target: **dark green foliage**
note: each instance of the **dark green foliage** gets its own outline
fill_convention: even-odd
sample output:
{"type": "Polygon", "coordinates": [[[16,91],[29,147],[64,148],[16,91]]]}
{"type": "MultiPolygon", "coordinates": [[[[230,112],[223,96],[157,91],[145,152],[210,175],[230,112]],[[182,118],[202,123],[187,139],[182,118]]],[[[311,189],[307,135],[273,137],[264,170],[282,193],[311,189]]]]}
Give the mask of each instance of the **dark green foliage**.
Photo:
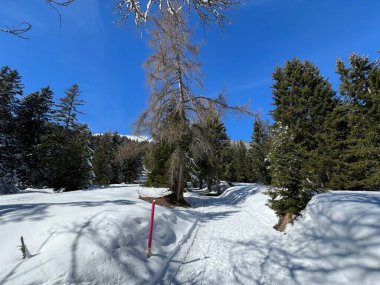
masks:
{"type": "Polygon", "coordinates": [[[58,133],[51,134],[50,139],[48,143],[49,147],[53,147],[52,154],[56,154],[56,157],[48,157],[49,166],[53,169],[52,181],[51,182],[53,187],[58,190],[61,189],[68,191],[86,188],[91,185],[94,177],[92,166],[92,158],[93,152],[90,146],[90,133],[87,126],[79,124],[77,120],[77,115],[82,113],[77,108],[83,104],[83,101],[78,99],[80,92],[76,84],[65,92],[65,97],[60,99],[60,103],[56,111],[55,116],[56,121],[62,124],[52,129],[58,133]],[[59,149],[58,154],[56,149],[59,149]]]}
{"type": "Polygon", "coordinates": [[[224,178],[224,174],[227,166],[226,156],[229,150],[229,139],[224,125],[220,118],[219,114],[212,108],[210,108],[209,112],[200,123],[193,125],[193,132],[196,132],[199,139],[193,142],[192,154],[197,170],[199,187],[203,187],[203,180],[205,180],[209,189],[213,186],[215,186],[217,192],[220,193],[220,181],[224,178]]]}
{"type": "Polygon", "coordinates": [[[113,170],[112,166],[115,155],[115,150],[113,149],[113,145],[112,138],[110,133],[106,133],[99,137],[99,142],[94,148],[93,164],[94,170],[95,178],[94,182],[98,185],[109,185],[113,178],[113,170]]]}
{"type": "Polygon", "coordinates": [[[64,140],[61,150],[54,164],[54,175],[52,181],[52,186],[57,190],[69,191],[87,188],[92,185],[92,181],[94,177],[92,169],[92,158],[93,152],[90,147],[90,133],[86,125],[76,126],[76,129],[67,131],[64,128],[63,136],[57,136],[64,140]]]}
{"type": "Polygon", "coordinates": [[[254,128],[252,136],[251,148],[250,150],[252,165],[252,181],[261,183],[269,185],[271,181],[271,177],[269,171],[269,162],[267,156],[269,151],[270,143],[270,137],[269,128],[268,124],[263,122],[259,117],[256,117],[254,124],[254,128]]]}
{"type": "Polygon", "coordinates": [[[303,166],[309,180],[319,187],[323,186],[326,182],[325,169],[319,169],[315,167],[319,162],[321,158],[329,155],[329,151],[325,148],[326,132],[326,120],[336,107],[337,103],[334,92],[328,80],[324,79],[318,68],[308,61],[302,62],[298,59],[294,59],[287,62],[283,68],[278,67],[274,73],[273,78],[275,82],[273,85],[273,96],[275,108],[272,112],[274,118],[276,122],[281,122],[283,126],[287,126],[293,135],[295,142],[303,149],[305,162],[303,166]]]}
{"type": "Polygon", "coordinates": [[[171,154],[173,151],[172,147],[162,142],[156,142],[158,143],[153,143],[149,145],[145,160],[144,162],[149,171],[148,178],[146,184],[147,186],[156,187],[169,187],[170,185],[169,177],[170,159],[171,154]]]}
{"type": "Polygon", "coordinates": [[[38,165],[39,165],[45,153],[39,151],[38,149],[41,143],[42,137],[47,131],[49,120],[51,117],[53,102],[53,93],[48,86],[37,92],[32,93],[23,98],[17,111],[17,137],[20,143],[25,165],[22,177],[23,182],[28,185],[39,185],[44,184],[38,179],[40,178],[38,165]]]}
{"type": "Polygon", "coordinates": [[[16,70],[13,70],[8,67],[5,67],[0,70],[0,193],[11,193],[20,189],[20,173],[23,167],[23,160],[21,154],[20,145],[16,135],[17,125],[15,115],[17,111],[19,103],[19,97],[23,93],[21,81],[21,77],[16,70]]]}
{"type": "Polygon", "coordinates": [[[251,158],[249,152],[247,148],[247,143],[240,141],[230,143],[229,149],[229,153],[225,155],[225,165],[226,163],[224,174],[224,179],[231,182],[252,182],[253,180],[252,169],[251,164],[252,166],[251,158]]]}
{"type": "Polygon", "coordinates": [[[349,59],[349,66],[346,66],[342,60],[337,60],[337,72],[341,79],[340,92],[343,96],[340,108],[341,112],[337,111],[333,121],[337,125],[342,124],[345,129],[339,137],[334,132],[333,137],[339,145],[339,152],[336,152],[334,157],[336,166],[331,186],[340,186],[345,189],[355,189],[380,190],[380,65],[379,61],[371,62],[368,57],[352,54],[349,59]]]}
{"type": "Polygon", "coordinates": [[[65,96],[59,99],[60,103],[57,105],[58,109],[56,111],[54,115],[55,120],[63,125],[66,130],[71,129],[75,129],[78,124],[78,115],[83,113],[78,110],[78,107],[84,104],[84,101],[79,99],[80,94],[79,85],[75,84],[65,91],[65,96]]]}
{"type": "Polygon", "coordinates": [[[304,167],[303,165],[305,160],[303,156],[303,151],[300,145],[295,142],[295,138],[290,132],[289,128],[281,126],[283,125],[279,123],[273,128],[271,148],[269,155],[270,166],[273,187],[268,192],[270,198],[268,201],[268,206],[274,210],[280,218],[288,213],[298,215],[312,197],[312,190],[309,185],[306,185],[304,167]]]}

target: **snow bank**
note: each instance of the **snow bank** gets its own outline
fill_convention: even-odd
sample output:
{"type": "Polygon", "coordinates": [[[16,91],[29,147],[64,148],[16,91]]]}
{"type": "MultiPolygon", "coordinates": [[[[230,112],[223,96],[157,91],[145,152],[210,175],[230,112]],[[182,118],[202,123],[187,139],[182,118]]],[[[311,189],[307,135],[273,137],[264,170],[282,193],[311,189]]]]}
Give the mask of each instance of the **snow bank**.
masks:
{"type": "Polygon", "coordinates": [[[57,194],[48,189],[40,190],[29,190],[24,193],[0,196],[0,231],[2,239],[0,245],[0,284],[70,284],[74,283],[93,284],[147,284],[160,274],[178,245],[188,234],[196,218],[191,213],[179,210],[171,210],[156,206],[153,248],[153,256],[149,261],[146,257],[146,252],[150,204],[138,199],[138,190],[144,188],[133,185],[114,185],[110,188],[57,194]],[[21,261],[21,252],[16,248],[20,243],[20,236],[23,236],[32,257],[21,261]]]}
{"type": "Polygon", "coordinates": [[[284,245],[289,245],[287,256],[290,268],[294,268],[294,274],[295,278],[299,277],[303,284],[379,284],[380,280],[380,192],[360,192],[334,191],[315,196],[304,211],[302,217],[294,225],[288,229],[284,245]]]}

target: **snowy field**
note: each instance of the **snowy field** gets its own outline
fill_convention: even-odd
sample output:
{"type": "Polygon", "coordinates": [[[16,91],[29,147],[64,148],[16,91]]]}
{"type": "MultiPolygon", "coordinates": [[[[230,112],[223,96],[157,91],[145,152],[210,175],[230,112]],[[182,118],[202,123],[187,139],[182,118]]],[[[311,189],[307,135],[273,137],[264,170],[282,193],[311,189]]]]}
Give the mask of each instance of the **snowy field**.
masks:
{"type": "Polygon", "coordinates": [[[189,212],[170,210],[157,206],[155,220],[155,238],[153,244],[153,258],[147,261],[146,254],[149,218],[151,205],[139,199],[138,195],[149,196],[153,194],[160,195],[165,189],[158,190],[128,185],[114,185],[110,188],[64,193],[54,193],[50,190],[27,191],[19,194],[0,196],[0,231],[1,235],[0,252],[0,284],[146,284],[160,273],[177,246],[190,230],[195,220],[194,215],[189,212]],[[21,253],[17,248],[20,243],[20,236],[23,236],[32,257],[21,262],[21,253]]]}
{"type": "Polygon", "coordinates": [[[157,208],[154,232],[153,257],[147,261],[146,250],[150,204],[138,199],[138,196],[159,196],[165,193],[165,189],[158,190],[129,185],[114,185],[109,188],[56,194],[49,190],[31,190],[21,194],[0,196],[0,284],[225,284],[380,284],[380,193],[360,192],[334,192],[318,195],[310,202],[302,217],[285,234],[277,232],[272,228],[277,220],[273,212],[265,206],[268,197],[262,193],[267,189],[259,185],[243,184],[230,188],[219,197],[204,196],[202,191],[194,191],[187,194],[187,199],[195,208],[186,210],[157,208]],[[20,252],[17,248],[23,235],[32,257],[22,261],[20,252]]]}

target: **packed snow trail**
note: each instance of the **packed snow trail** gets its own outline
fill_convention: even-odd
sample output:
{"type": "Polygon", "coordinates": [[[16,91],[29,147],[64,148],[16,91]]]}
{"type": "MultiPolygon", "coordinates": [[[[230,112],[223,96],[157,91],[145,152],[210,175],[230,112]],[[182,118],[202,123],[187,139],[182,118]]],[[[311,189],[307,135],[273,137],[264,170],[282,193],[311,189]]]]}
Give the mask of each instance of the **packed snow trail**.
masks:
{"type": "Polygon", "coordinates": [[[264,193],[265,187],[257,185],[232,187],[219,197],[202,196],[203,193],[192,193],[188,199],[199,209],[201,220],[197,230],[183,247],[188,249],[177,254],[172,260],[172,264],[177,263],[176,275],[171,272],[163,277],[161,284],[329,284],[339,285],[344,284],[380,284],[380,193],[350,192],[331,192],[314,197],[295,226],[289,228],[286,235],[275,231],[272,227],[277,220],[273,212],[265,204],[268,198],[264,193]]]}
{"type": "MultiPolygon", "coordinates": [[[[230,188],[221,197],[202,196],[202,193],[194,193],[188,199],[194,205],[200,208],[201,221],[198,232],[193,241],[189,240],[192,245],[189,252],[182,262],[179,270],[175,277],[170,280],[172,284],[250,284],[259,277],[259,272],[254,272],[257,268],[246,268],[242,262],[249,263],[261,257],[261,252],[254,252],[246,246],[251,243],[256,244],[261,244],[281,234],[272,229],[277,219],[274,213],[265,206],[268,197],[263,192],[265,188],[258,185],[247,185],[230,188]],[[252,279],[255,274],[256,278],[252,279]]],[[[181,259],[180,256],[173,259],[181,259]]]]}

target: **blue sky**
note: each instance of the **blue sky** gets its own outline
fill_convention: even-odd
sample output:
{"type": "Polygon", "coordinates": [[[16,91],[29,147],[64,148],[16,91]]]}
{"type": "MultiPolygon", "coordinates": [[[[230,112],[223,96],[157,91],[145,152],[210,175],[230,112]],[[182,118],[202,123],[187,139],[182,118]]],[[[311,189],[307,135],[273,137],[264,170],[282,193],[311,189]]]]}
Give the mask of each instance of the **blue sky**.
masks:
{"type": "MultiPolygon", "coordinates": [[[[63,19],[61,27],[56,13],[41,0],[1,0],[0,25],[11,25],[30,20],[34,28],[28,35],[30,40],[22,40],[0,32],[0,66],[8,65],[18,70],[22,75],[26,94],[49,84],[58,98],[74,83],[78,83],[82,91],[82,96],[88,103],[82,108],[86,115],[81,119],[88,124],[93,132],[115,131],[131,134],[133,121],[146,106],[149,90],[146,85],[142,64],[150,53],[147,43],[148,37],[134,28],[131,21],[126,25],[116,24],[112,9],[113,0],[79,0],[71,6],[61,9],[63,19]]],[[[351,52],[368,55],[374,60],[380,56],[376,51],[380,49],[380,0],[246,0],[246,5],[236,8],[229,13],[233,23],[222,32],[216,27],[206,30],[196,23],[191,24],[196,29],[195,39],[203,45],[199,59],[202,64],[202,70],[205,87],[203,91],[205,95],[213,95],[222,89],[226,90],[230,104],[249,104],[251,110],[267,117],[271,107],[271,77],[275,67],[283,65],[285,61],[294,57],[310,60],[320,67],[322,73],[337,87],[338,79],[334,72],[336,59],[340,57],[346,60],[351,52]]],[[[250,140],[253,119],[249,117],[236,117],[228,115],[224,119],[231,139],[250,140]]]]}

